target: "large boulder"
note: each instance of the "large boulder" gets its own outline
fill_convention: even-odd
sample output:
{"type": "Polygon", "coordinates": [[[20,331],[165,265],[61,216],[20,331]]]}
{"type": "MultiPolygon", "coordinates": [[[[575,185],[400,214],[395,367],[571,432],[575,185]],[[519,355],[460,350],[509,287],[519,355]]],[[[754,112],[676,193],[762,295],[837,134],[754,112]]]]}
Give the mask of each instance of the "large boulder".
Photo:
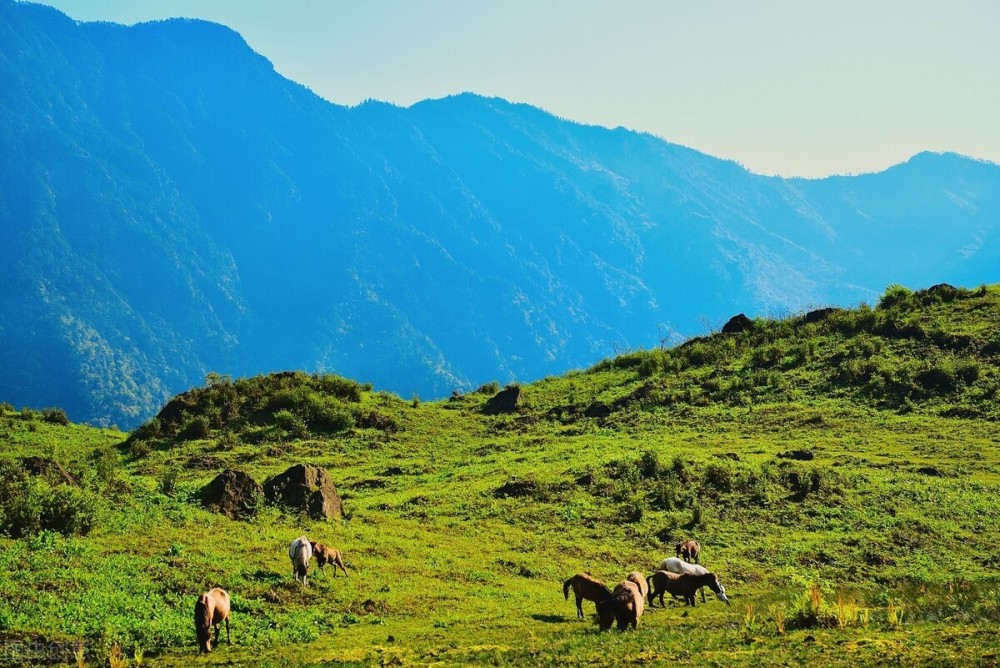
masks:
{"type": "Polygon", "coordinates": [[[312,519],[325,519],[338,518],[343,515],[343,503],[326,469],[307,464],[299,464],[288,469],[284,472],[265,481],[263,494],[268,501],[306,512],[312,519]]]}
{"type": "Polygon", "coordinates": [[[497,414],[512,413],[516,412],[521,403],[522,391],[520,387],[516,385],[512,385],[500,391],[487,401],[483,408],[483,412],[487,414],[497,414]]]}
{"type": "Polygon", "coordinates": [[[235,519],[245,519],[250,517],[255,513],[258,502],[263,493],[261,485],[245,472],[226,469],[203,488],[200,493],[202,504],[209,509],[235,519]]]}

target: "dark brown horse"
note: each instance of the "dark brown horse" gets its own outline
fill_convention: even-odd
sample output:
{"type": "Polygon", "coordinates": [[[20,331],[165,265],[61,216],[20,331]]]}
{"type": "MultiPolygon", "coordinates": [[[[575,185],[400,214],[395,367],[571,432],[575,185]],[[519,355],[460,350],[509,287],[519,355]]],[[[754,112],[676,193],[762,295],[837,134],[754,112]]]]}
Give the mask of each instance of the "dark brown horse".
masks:
{"type": "Polygon", "coordinates": [[[584,617],[582,606],[583,599],[590,600],[596,603],[603,601],[612,596],[612,592],[604,582],[592,577],[587,573],[579,573],[564,582],[564,596],[568,601],[568,595],[571,587],[575,595],[578,619],[584,617]]]}
{"type": "Polygon", "coordinates": [[[215,627],[215,634],[214,643],[219,644],[220,626],[224,620],[227,634],[227,642],[231,644],[229,620],[231,607],[229,594],[221,588],[214,588],[199,597],[195,605],[194,618],[196,633],[201,654],[210,652],[212,647],[211,628],[215,627]]]}
{"type": "Polygon", "coordinates": [[[649,603],[652,608],[655,597],[659,597],[661,607],[665,607],[664,594],[668,592],[671,596],[684,598],[685,605],[695,606],[695,594],[702,587],[706,586],[715,593],[717,598],[728,604],[730,602],[716,575],[708,572],[702,575],[686,574],[678,574],[660,570],[647,578],[649,586],[649,603]]]}

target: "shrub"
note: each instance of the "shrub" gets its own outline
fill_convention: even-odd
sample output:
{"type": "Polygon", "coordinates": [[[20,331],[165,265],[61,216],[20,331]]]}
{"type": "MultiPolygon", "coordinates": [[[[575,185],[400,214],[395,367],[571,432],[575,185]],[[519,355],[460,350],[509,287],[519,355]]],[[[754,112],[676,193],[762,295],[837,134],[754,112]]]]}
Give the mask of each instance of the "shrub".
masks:
{"type": "Polygon", "coordinates": [[[0,402],[0,414],[6,414],[15,412],[14,406],[7,402],[0,402]]]}
{"type": "Polygon", "coordinates": [[[317,395],[311,395],[304,409],[306,422],[313,432],[332,434],[341,432],[351,429],[354,425],[354,418],[350,411],[341,403],[334,399],[323,398],[317,395]]]}
{"type": "Polygon", "coordinates": [[[899,306],[900,307],[912,306],[913,300],[913,293],[910,289],[898,284],[891,284],[886,289],[880,299],[878,306],[881,309],[887,309],[899,306]]]}
{"type": "Polygon", "coordinates": [[[137,459],[143,458],[149,455],[152,451],[152,446],[148,441],[142,440],[134,440],[129,446],[129,454],[132,458],[137,459]]]}
{"type": "Polygon", "coordinates": [[[637,523],[641,521],[644,515],[644,505],[640,499],[633,499],[623,504],[620,513],[621,520],[627,523],[637,523]]]}
{"type": "Polygon", "coordinates": [[[96,450],[92,453],[91,458],[94,463],[97,480],[107,488],[111,488],[118,479],[119,459],[117,452],[109,447],[96,450]]]}
{"type": "Polygon", "coordinates": [[[479,394],[493,395],[499,392],[499,384],[496,380],[482,385],[474,391],[479,394]]]}
{"type": "Polygon", "coordinates": [[[663,468],[655,451],[650,450],[642,451],[638,464],[640,474],[643,478],[652,479],[660,477],[663,471],[663,468]]]}
{"type": "Polygon", "coordinates": [[[96,499],[93,494],[72,486],[60,486],[51,490],[42,498],[40,506],[40,524],[43,529],[57,531],[65,535],[86,535],[93,529],[97,522],[98,511],[96,499]]]}
{"type": "Polygon", "coordinates": [[[732,491],[734,476],[733,469],[727,464],[720,462],[713,462],[706,466],[704,473],[703,480],[704,486],[719,493],[726,493],[732,491]]]}
{"type": "Polygon", "coordinates": [[[185,440],[195,440],[207,438],[210,432],[210,422],[208,418],[202,415],[198,415],[189,419],[178,433],[178,438],[185,440]]]}
{"type": "Polygon", "coordinates": [[[47,422],[54,424],[65,426],[70,424],[70,421],[65,411],[60,408],[50,407],[42,410],[42,419],[47,422]]]}
{"type": "Polygon", "coordinates": [[[159,478],[158,485],[160,493],[173,498],[177,488],[177,482],[179,475],[179,471],[176,467],[170,466],[163,470],[159,478]]]}
{"type": "Polygon", "coordinates": [[[155,439],[161,436],[162,432],[162,424],[158,418],[154,417],[141,425],[130,434],[129,440],[139,441],[155,439]]]}
{"type": "Polygon", "coordinates": [[[0,531],[15,539],[38,533],[42,527],[41,522],[42,500],[38,482],[26,476],[23,471],[16,469],[14,465],[6,464],[0,480],[0,531]]]}
{"type": "Polygon", "coordinates": [[[276,426],[292,438],[305,438],[309,436],[309,431],[305,422],[297,415],[286,409],[283,409],[276,412],[273,417],[273,421],[276,426]]]}

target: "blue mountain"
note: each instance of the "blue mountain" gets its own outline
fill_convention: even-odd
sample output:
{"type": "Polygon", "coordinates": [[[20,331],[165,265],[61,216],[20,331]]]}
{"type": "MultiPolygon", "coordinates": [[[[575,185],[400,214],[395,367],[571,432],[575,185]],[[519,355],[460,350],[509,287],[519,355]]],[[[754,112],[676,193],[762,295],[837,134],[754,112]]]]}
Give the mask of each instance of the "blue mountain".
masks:
{"type": "Polygon", "coordinates": [[[131,426],[154,413],[167,396],[200,382],[208,371],[240,375],[287,368],[334,371],[401,394],[434,397],[495,380],[527,380],[591,364],[617,350],[702,333],[735,312],[773,313],[874,299],[889,283],[924,286],[943,281],[966,285],[996,281],[1000,258],[1000,166],[955,155],[923,153],[880,174],[810,180],[767,177],[647,134],[576,124],[527,105],[465,94],[403,108],[377,102],[341,107],[280,76],[231,29],[198,20],[173,20],[131,26],[76,22],[49,7],[0,0],[0,399],[17,404],[63,406],[74,419],[131,426]]]}

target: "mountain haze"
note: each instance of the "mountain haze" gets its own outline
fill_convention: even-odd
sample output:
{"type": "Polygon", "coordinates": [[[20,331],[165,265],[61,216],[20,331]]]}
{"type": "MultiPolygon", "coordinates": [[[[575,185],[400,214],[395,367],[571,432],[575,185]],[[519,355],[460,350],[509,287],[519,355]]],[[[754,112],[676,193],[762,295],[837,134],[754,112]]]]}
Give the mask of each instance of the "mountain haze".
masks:
{"type": "Polygon", "coordinates": [[[51,8],[0,0],[0,228],[0,401],[65,407],[74,419],[131,426],[154,413],[168,395],[199,382],[207,371],[244,375],[285,368],[334,371],[406,395],[439,396],[491,380],[529,379],[590,364],[620,347],[653,345],[669,331],[675,339],[700,332],[735,312],[761,313],[870,300],[891,282],[919,286],[945,281],[968,286],[995,280],[1000,260],[1000,166],[949,154],[923,154],[879,174],[811,180],[756,176],[737,165],[640,133],[575,124],[526,105],[466,94],[401,108],[373,101],[351,108],[334,105],[275,73],[271,64],[226,27],[200,21],[174,20],[132,26],[77,23],[51,8]]]}

